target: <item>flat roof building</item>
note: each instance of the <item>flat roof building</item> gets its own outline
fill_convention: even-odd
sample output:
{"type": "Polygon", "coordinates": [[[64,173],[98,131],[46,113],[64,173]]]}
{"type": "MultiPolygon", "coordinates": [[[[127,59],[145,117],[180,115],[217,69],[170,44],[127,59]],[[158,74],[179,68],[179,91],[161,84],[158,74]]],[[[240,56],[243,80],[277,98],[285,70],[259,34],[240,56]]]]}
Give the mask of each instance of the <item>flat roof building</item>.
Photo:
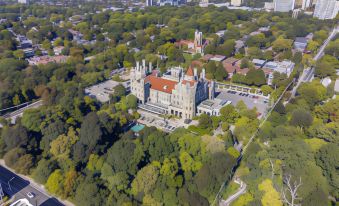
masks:
{"type": "Polygon", "coordinates": [[[206,114],[210,116],[220,116],[220,112],[221,108],[227,105],[233,103],[230,101],[224,100],[215,98],[215,99],[210,100],[210,99],[204,101],[200,103],[197,107],[197,115],[206,114]]]}

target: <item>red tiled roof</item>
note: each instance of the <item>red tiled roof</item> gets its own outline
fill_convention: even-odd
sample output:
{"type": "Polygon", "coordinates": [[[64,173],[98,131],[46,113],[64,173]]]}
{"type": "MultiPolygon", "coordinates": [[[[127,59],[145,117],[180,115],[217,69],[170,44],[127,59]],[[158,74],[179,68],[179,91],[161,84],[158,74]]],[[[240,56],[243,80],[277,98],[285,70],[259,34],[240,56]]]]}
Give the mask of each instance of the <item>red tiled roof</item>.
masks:
{"type": "Polygon", "coordinates": [[[198,60],[193,60],[191,63],[191,67],[197,67],[202,68],[204,64],[204,63],[198,60]]]}
{"type": "Polygon", "coordinates": [[[242,68],[244,69],[238,68],[236,71],[236,73],[240,74],[245,75],[248,73],[249,69],[247,68],[242,68]]]}
{"type": "Polygon", "coordinates": [[[234,73],[236,70],[241,69],[237,66],[234,66],[230,63],[228,63],[224,61],[222,62],[224,69],[225,69],[227,73],[234,73]]]}
{"type": "Polygon", "coordinates": [[[187,76],[194,76],[193,70],[191,66],[190,65],[186,73],[187,76]]]}
{"type": "Polygon", "coordinates": [[[149,82],[151,85],[151,89],[153,89],[159,91],[160,91],[171,94],[173,89],[174,89],[177,82],[165,79],[163,79],[159,77],[151,75],[150,75],[146,77],[145,82],[149,82]]]}
{"type": "Polygon", "coordinates": [[[215,56],[211,54],[207,54],[205,55],[204,55],[201,59],[205,61],[209,61],[210,59],[214,57],[215,56]]]}
{"type": "Polygon", "coordinates": [[[222,62],[233,64],[234,64],[239,61],[238,59],[231,57],[226,59],[222,62]]]}

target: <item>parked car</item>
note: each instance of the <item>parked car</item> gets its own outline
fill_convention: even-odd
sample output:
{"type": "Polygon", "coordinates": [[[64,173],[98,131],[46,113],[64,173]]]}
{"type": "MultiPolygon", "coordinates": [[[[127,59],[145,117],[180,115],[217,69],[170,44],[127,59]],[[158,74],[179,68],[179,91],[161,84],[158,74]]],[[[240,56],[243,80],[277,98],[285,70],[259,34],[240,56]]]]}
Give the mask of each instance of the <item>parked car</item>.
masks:
{"type": "Polygon", "coordinates": [[[30,199],[34,198],[35,196],[36,195],[32,192],[28,192],[27,195],[30,199]]]}

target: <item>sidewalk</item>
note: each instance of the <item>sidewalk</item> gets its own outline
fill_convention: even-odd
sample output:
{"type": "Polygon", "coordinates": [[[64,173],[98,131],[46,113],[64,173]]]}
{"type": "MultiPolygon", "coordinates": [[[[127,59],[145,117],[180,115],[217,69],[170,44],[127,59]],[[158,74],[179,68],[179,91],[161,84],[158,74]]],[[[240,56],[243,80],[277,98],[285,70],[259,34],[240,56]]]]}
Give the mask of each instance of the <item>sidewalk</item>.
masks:
{"type": "Polygon", "coordinates": [[[16,174],[22,178],[30,182],[30,186],[34,187],[37,191],[38,190],[43,193],[50,198],[54,197],[58,199],[60,202],[66,206],[75,206],[74,204],[67,200],[63,200],[58,197],[53,196],[49,194],[49,193],[45,188],[44,186],[35,182],[31,177],[16,173],[15,171],[7,166],[6,165],[3,159],[0,159],[0,165],[4,167],[12,172],[16,174]]]}

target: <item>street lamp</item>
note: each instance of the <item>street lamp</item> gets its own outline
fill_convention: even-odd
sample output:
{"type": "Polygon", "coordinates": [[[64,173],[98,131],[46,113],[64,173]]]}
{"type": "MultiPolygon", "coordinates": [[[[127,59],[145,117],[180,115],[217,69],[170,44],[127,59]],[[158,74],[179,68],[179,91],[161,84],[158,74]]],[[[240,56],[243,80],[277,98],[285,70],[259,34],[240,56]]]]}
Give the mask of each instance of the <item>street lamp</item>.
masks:
{"type": "Polygon", "coordinates": [[[8,182],[9,189],[12,191],[12,189],[10,185],[10,182],[16,178],[14,177],[12,177],[8,182]]]}

